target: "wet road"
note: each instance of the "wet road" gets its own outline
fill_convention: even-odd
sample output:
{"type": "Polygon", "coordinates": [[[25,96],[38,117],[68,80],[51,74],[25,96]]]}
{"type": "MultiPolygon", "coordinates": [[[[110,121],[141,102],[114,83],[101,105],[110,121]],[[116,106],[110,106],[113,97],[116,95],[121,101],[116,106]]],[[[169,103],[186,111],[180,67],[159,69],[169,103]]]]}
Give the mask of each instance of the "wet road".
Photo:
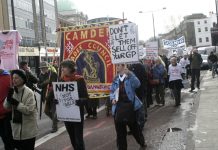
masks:
{"type": "MultiPolygon", "coordinates": [[[[192,141],[192,130],[194,130],[195,119],[199,101],[199,96],[202,89],[197,92],[191,93],[186,90],[182,90],[182,99],[180,107],[174,107],[174,101],[171,96],[170,90],[166,90],[166,105],[162,107],[163,106],[154,106],[148,109],[148,113],[149,117],[144,130],[145,139],[148,146],[147,150],[182,150],[186,149],[189,150],[194,147],[194,141],[192,141]]],[[[85,145],[88,150],[111,150],[116,149],[116,136],[113,119],[112,117],[106,117],[105,111],[101,111],[98,115],[98,120],[89,119],[85,121],[84,133],[85,145]]],[[[36,150],[72,150],[68,134],[65,132],[37,147],[36,150]]],[[[128,150],[135,150],[139,148],[139,146],[136,142],[132,136],[128,136],[128,150]]],[[[201,80],[205,73],[205,72],[201,72],[201,80]]]]}

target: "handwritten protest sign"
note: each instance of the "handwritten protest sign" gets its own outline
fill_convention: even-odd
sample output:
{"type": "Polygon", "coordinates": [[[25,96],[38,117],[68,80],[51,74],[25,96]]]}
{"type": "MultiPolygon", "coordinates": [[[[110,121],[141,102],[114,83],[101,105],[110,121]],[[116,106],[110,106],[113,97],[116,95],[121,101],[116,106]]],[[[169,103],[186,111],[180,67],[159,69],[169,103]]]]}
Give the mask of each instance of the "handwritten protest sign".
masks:
{"type": "Polygon", "coordinates": [[[155,60],[153,59],[158,57],[158,42],[156,41],[152,42],[147,42],[145,46],[146,48],[146,59],[150,59],[153,60],[155,60]]]}
{"type": "Polygon", "coordinates": [[[126,24],[122,24],[109,26],[109,30],[110,44],[111,53],[112,63],[115,64],[121,63],[134,62],[139,61],[138,46],[138,35],[137,28],[136,24],[132,23],[128,23],[126,24]]]}
{"type": "Polygon", "coordinates": [[[80,112],[79,107],[75,105],[76,101],[77,100],[79,99],[78,92],[77,82],[53,82],[53,87],[55,99],[59,100],[58,101],[58,103],[56,106],[57,116],[58,120],[64,121],[77,122],[81,122],[80,112]]]}

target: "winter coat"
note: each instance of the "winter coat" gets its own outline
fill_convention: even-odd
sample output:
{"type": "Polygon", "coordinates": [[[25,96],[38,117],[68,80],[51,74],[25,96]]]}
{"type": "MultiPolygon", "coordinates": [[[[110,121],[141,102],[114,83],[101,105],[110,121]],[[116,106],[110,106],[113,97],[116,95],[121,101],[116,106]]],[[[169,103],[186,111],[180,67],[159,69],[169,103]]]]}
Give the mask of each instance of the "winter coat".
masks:
{"type": "Polygon", "coordinates": [[[153,79],[158,79],[161,84],[164,84],[165,82],[164,77],[165,71],[165,67],[161,64],[157,64],[159,65],[154,65],[153,70],[152,68],[152,73],[153,79]]]}
{"type": "Polygon", "coordinates": [[[12,119],[13,120],[15,112],[15,110],[16,110],[22,113],[22,123],[14,123],[12,120],[12,129],[13,138],[16,140],[23,140],[30,139],[36,137],[38,132],[37,119],[37,111],[36,100],[35,100],[33,91],[31,89],[24,85],[24,86],[19,88],[17,93],[15,91],[12,97],[18,101],[19,103],[17,107],[12,105],[6,100],[5,99],[4,106],[7,109],[12,109],[12,119]]]}
{"type": "MultiPolygon", "coordinates": [[[[140,86],[140,82],[138,78],[132,73],[129,73],[124,82],[125,90],[129,100],[131,100],[133,102],[135,98],[135,102],[134,109],[135,111],[141,108],[142,107],[142,103],[136,95],[135,90],[140,86]]],[[[110,91],[110,99],[111,101],[115,99],[116,92],[115,94],[115,92],[119,87],[120,81],[119,83],[119,78],[120,77],[116,76],[113,81],[110,91]]],[[[112,115],[116,114],[115,113],[116,108],[116,104],[112,106],[112,115]]]]}
{"type": "Polygon", "coordinates": [[[10,78],[11,80],[9,72],[5,72],[7,71],[3,72],[4,73],[0,74],[0,119],[3,119],[5,117],[6,113],[10,112],[10,110],[6,110],[3,106],[4,101],[6,98],[7,97],[10,86],[10,78]]]}
{"type": "Polygon", "coordinates": [[[191,69],[200,69],[201,67],[201,63],[202,65],[203,60],[200,54],[196,53],[192,54],[191,54],[189,58],[191,66],[191,69]]]}
{"type": "Polygon", "coordinates": [[[129,70],[131,70],[136,76],[139,80],[141,84],[138,89],[137,87],[136,89],[136,94],[140,100],[144,100],[142,99],[146,97],[146,96],[148,80],[147,77],[147,73],[144,65],[140,63],[136,64],[132,64],[129,68],[129,70]]]}
{"type": "Polygon", "coordinates": [[[53,95],[52,91],[53,93],[52,88],[52,82],[56,82],[57,80],[57,73],[54,72],[50,70],[48,72],[44,74],[40,74],[39,79],[38,87],[41,89],[42,89],[41,94],[41,99],[44,103],[46,101],[44,100],[52,101],[54,97],[51,95],[53,95]],[[46,94],[48,88],[48,92],[46,96],[46,94]]]}
{"type": "Polygon", "coordinates": [[[38,83],[38,78],[34,76],[32,72],[28,71],[25,71],[27,79],[27,81],[26,86],[30,88],[30,89],[34,91],[36,87],[33,85],[36,84],[38,83]]]}

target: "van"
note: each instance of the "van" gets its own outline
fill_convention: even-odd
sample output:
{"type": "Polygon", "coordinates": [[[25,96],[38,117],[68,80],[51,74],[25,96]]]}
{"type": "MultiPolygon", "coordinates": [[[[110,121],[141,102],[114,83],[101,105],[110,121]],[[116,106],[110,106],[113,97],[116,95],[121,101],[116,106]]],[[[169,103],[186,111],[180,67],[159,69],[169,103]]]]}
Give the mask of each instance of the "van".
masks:
{"type": "Polygon", "coordinates": [[[213,52],[218,53],[218,46],[214,47],[216,46],[210,46],[206,47],[200,47],[198,48],[198,52],[199,54],[208,55],[213,51],[213,52]]]}

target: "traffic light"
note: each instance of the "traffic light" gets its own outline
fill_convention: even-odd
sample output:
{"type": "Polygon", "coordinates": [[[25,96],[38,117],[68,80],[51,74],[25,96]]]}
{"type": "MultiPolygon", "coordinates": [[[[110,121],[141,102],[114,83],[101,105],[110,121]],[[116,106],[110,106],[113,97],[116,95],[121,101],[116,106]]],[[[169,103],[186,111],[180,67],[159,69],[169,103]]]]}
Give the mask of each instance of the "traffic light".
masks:
{"type": "Polygon", "coordinates": [[[213,27],[212,29],[211,27],[211,36],[212,42],[212,46],[217,46],[218,44],[218,28],[217,27],[213,27]]]}

